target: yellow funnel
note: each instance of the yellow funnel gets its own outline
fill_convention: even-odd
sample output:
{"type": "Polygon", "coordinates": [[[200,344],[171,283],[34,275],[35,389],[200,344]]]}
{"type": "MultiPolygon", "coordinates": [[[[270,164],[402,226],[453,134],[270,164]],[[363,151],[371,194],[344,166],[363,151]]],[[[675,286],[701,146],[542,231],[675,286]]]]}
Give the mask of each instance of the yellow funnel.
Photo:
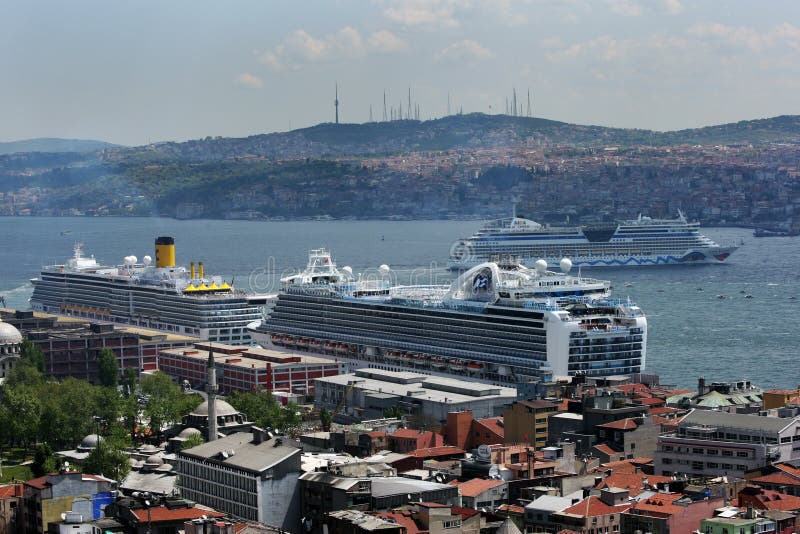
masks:
{"type": "Polygon", "coordinates": [[[158,237],[155,242],[156,267],[161,268],[175,267],[175,255],[174,238],[170,237],[158,237]]]}

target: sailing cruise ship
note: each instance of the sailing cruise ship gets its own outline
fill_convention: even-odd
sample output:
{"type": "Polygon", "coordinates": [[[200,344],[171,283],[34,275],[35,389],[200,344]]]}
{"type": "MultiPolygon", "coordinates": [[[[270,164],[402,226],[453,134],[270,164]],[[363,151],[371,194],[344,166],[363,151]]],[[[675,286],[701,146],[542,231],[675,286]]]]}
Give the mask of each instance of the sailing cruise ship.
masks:
{"type": "Polygon", "coordinates": [[[135,256],[127,256],[121,266],[100,265],[93,256],[85,257],[82,244],[75,244],[73,255],[66,263],[44,267],[39,277],[31,280],[35,288],[30,299],[32,310],[143,327],[232,344],[248,344],[252,342],[246,326],[262,314],[261,306],[266,302],[266,296],[250,295],[238,290],[218,276],[206,276],[202,262],[195,268],[193,261],[188,269],[175,265],[175,247],[173,237],[158,237],[155,242],[155,266],[150,256],[145,256],[140,264],[135,256]]]}
{"type": "Polygon", "coordinates": [[[699,222],[688,222],[681,211],[677,219],[653,219],[644,216],[615,224],[573,227],[546,226],[525,218],[515,216],[489,222],[469,238],[459,239],[452,245],[448,265],[451,270],[465,270],[485,261],[495,254],[512,254],[518,256],[524,265],[532,266],[538,259],[556,263],[560,257],[569,257],[575,266],[631,266],[677,264],[722,263],[739,247],[735,246],[721,246],[699,232],[699,222]]]}
{"type": "Polygon", "coordinates": [[[349,266],[339,270],[327,249],[311,250],[305,271],[282,279],[281,289],[267,317],[248,326],[257,343],[322,354],[348,363],[351,371],[363,367],[415,372],[502,384],[583,373],[593,376],[621,375],[641,372],[645,367],[647,324],[644,314],[633,302],[611,299],[609,281],[570,275],[572,264],[566,257],[559,262],[560,272],[549,271],[546,262],[539,259],[531,270],[509,256],[498,257],[469,269],[449,285],[394,285],[390,267],[382,265],[374,277],[356,276],[349,266]]]}

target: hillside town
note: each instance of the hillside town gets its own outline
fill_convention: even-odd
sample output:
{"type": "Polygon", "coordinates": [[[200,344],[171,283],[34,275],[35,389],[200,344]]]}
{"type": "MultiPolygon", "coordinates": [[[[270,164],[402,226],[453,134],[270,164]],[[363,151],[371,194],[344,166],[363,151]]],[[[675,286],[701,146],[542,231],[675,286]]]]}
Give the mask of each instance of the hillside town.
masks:
{"type": "Polygon", "coordinates": [[[35,312],[0,309],[1,407],[4,428],[13,421],[18,433],[3,434],[0,532],[226,533],[290,532],[335,533],[387,532],[396,533],[532,533],[791,534],[800,528],[800,388],[763,390],[746,379],[722,383],[701,377],[692,391],[661,383],[657,375],[574,376],[504,387],[381,369],[362,369],[348,374],[342,363],[321,355],[212,343],[191,337],[35,312]],[[54,395],[77,380],[105,399],[130,399],[133,415],[107,415],[108,407],[73,419],[77,432],[50,435],[58,420],[46,403],[24,395],[43,387],[54,395]],[[169,414],[155,409],[155,399],[167,391],[178,411],[169,414]],[[40,427],[24,435],[20,419],[40,418],[40,427]],[[26,458],[24,443],[37,451],[35,458],[26,458]],[[121,437],[119,429],[131,423],[133,432],[121,437]]]}

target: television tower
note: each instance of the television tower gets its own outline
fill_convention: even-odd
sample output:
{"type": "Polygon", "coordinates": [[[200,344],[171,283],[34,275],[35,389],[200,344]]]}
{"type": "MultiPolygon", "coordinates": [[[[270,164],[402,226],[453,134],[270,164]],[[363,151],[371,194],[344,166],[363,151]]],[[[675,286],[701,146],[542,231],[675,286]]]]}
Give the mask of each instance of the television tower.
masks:
{"type": "Polygon", "coordinates": [[[338,108],[339,104],[338,95],[338,81],[335,86],[335,102],[334,100],[335,108],[335,124],[339,125],[339,117],[338,108]]]}

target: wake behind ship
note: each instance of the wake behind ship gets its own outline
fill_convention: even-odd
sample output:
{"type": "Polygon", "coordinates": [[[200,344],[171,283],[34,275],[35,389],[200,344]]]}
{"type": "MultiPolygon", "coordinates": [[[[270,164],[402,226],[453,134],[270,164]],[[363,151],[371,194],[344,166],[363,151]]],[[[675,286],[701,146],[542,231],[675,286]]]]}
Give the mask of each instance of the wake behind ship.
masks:
{"type": "Polygon", "coordinates": [[[83,256],[83,245],[75,245],[73,256],[66,263],[44,267],[39,278],[32,279],[34,290],[30,300],[32,308],[38,311],[143,327],[197,337],[207,340],[236,344],[249,344],[251,340],[245,325],[262,316],[260,306],[266,297],[246,294],[218,276],[205,276],[203,262],[198,263],[198,270],[192,262],[189,269],[175,265],[175,247],[173,237],[158,237],[155,243],[155,266],[150,256],[145,256],[140,264],[135,256],[127,256],[121,266],[103,266],[92,257],[83,256]]]}
{"type": "Polygon", "coordinates": [[[544,261],[538,261],[532,270],[510,257],[494,258],[465,272],[450,285],[391,285],[391,269],[381,265],[380,276],[368,280],[356,277],[348,266],[339,271],[327,250],[321,249],[311,251],[306,271],[282,280],[282,288],[267,317],[248,326],[256,342],[321,353],[350,364],[351,368],[368,367],[399,371],[406,370],[494,383],[512,384],[522,381],[585,373],[594,377],[642,372],[645,365],[647,324],[645,316],[634,303],[610,299],[610,282],[570,275],[571,261],[565,258],[560,261],[561,273],[549,271],[544,261]]]}
{"type": "Polygon", "coordinates": [[[530,220],[516,216],[489,222],[469,238],[457,240],[452,246],[448,266],[451,270],[464,270],[488,260],[493,254],[513,254],[519,257],[523,264],[531,266],[538,259],[552,262],[566,256],[572,260],[574,265],[592,267],[714,263],[724,262],[738,247],[734,246],[721,246],[699,232],[699,222],[688,222],[680,211],[677,219],[653,219],[641,216],[637,219],[614,224],[577,227],[545,226],[530,220]]]}

